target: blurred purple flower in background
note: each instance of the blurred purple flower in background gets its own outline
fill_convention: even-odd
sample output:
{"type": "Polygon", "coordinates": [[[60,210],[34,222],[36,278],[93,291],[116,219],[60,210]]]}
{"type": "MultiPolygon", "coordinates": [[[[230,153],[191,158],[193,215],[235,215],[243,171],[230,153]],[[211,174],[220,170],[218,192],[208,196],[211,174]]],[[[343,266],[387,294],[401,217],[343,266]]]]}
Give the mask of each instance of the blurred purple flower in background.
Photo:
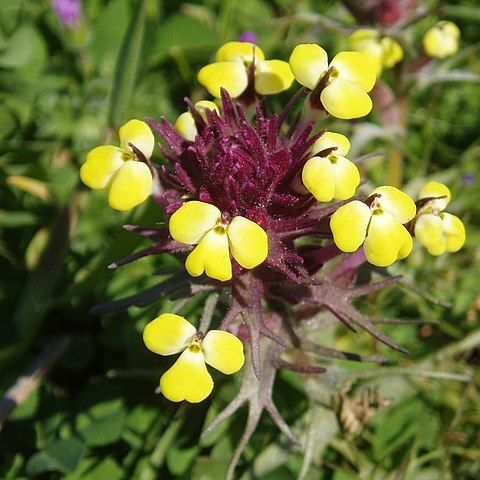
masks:
{"type": "Polygon", "coordinates": [[[462,179],[462,183],[465,185],[471,185],[475,183],[477,179],[476,175],[475,174],[471,172],[466,172],[468,173],[463,174],[462,179]]]}
{"type": "Polygon", "coordinates": [[[237,41],[242,42],[249,42],[255,44],[257,44],[257,36],[255,32],[250,30],[245,30],[247,31],[242,32],[237,39],[237,41]]]}
{"type": "Polygon", "coordinates": [[[52,8],[54,9],[61,24],[66,27],[76,27],[80,23],[82,12],[82,6],[80,0],[52,0],[52,8]]]}

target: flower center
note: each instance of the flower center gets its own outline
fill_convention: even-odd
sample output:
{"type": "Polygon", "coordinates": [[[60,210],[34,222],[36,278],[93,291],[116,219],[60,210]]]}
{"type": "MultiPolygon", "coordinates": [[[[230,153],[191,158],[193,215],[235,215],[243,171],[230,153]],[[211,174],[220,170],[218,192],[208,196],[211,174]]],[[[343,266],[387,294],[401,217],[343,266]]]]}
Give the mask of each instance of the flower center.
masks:
{"type": "Polygon", "coordinates": [[[226,232],[228,225],[227,225],[223,223],[218,223],[213,229],[216,234],[218,235],[222,235],[226,234],[226,232]]]}
{"type": "Polygon", "coordinates": [[[129,151],[122,150],[122,152],[121,157],[124,162],[131,160],[135,160],[135,154],[132,152],[127,152],[129,151]]]}
{"type": "Polygon", "coordinates": [[[328,73],[329,71],[329,79],[333,79],[332,80],[339,77],[339,73],[338,69],[334,67],[330,67],[328,73]]]}
{"type": "Polygon", "coordinates": [[[189,343],[187,348],[188,348],[190,352],[194,353],[198,353],[201,351],[202,347],[202,343],[204,336],[203,332],[199,331],[194,334],[189,343]]]}
{"type": "Polygon", "coordinates": [[[381,195],[377,193],[377,194],[371,196],[367,199],[367,203],[372,211],[372,214],[382,214],[383,212],[382,206],[381,203],[381,195]],[[378,209],[379,213],[375,213],[378,209]]]}

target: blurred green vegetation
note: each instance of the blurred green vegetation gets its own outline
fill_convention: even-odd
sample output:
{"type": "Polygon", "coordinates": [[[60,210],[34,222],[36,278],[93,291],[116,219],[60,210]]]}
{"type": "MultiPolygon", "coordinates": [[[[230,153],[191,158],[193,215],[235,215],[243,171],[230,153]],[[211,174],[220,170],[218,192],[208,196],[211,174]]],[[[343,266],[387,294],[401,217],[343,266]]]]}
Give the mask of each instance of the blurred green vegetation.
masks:
{"type": "MultiPolygon", "coordinates": [[[[121,230],[122,223],[152,225],[164,222],[164,214],[152,203],[123,214],[110,210],[102,192],[90,192],[79,183],[78,170],[87,152],[96,145],[115,142],[116,128],[129,118],[166,117],[172,121],[185,109],[184,96],[198,100],[205,94],[194,78],[199,67],[209,62],[222,42],[236,39],[244,30],[254,30],[266,56],[286,59],[296,42],[318,42],[332,54],[347,45],[339,25],[352,25],[354,20],[339,1],[249,0],[209,0],[184,3],[168,0],[84,0],[82,21],[76,29],[61,26],[49,0],[0,0],[0,369],[0,391],[6,392],[47,347],[57,360],[39,386],[10,415],[0,434],[0,477],[7,479],[222,479],[244,426],[244,411],[199,442],[201,429],[234,397],[240,379],[218,379],[213,397],[197,406],[178,406],[153,393],[159,377],[172,361],[148,353],[140,336],[145,324],[173,304],[165,298],[145,308],[131,307],[120,313],[98,317],[88,313],[94,305],[133,294],[160,282],[163,269],[177,262],[168,256],[148,257],[112,272],[106,266],[147,244],[135,234],[121,230]]],[[[435,324],[385,325],[384,330],[413,353],[409,358],[388,350],[366,335],[348,333],[342,324],[322,334],[322,341],[366,355],[378,351],[391,357],[391,365],[379,367],[328,361],[326,374],[314,379],[283,372],[277,380],[275,402],[304,444],[302,449],[288,443],[265,415],[245,452],[238,470],[238,478],[287,479],[479,479],[480,463],[480,291],[477,271],[480,260],[480,147],[479,80],[418,83],[409,93],[408,123],[403,147],[406,160],[406,190],[415,193],[426,179],[434,178],[451,186],[453,200],[448,209],[463,219],[467,227],[467,245],[457,254],[433,258],[420,249],[390,271],[405,275],[402,284],[363,298],[361,307],[372,316],[432,320],[435,324]],[[342,395],[355,405],[368,388],[385,400],[359,432],[351,433],[339,419],[334,399],[342,395]]],[[[408,28],[408,39],[419,46],[422,33],[438,18],[455,21],[462,29],[462,47],[456,57],[440,62],[439,71],[460,71],[480,75],[478,2],[424,2],[425,17],[408,28]]],[[[379,127],[375,114],[349,125],[336,121],[331,124],[351,135],[358,155],[384,149],[392,137],[379,127]]],[[[386,161],[376,158],[364,163],[364,173],[377,185],[386,181],[386,161]]],[[[199,300],[188,303],[181,313],[199,318],[199,300]]],[[[386,82],[393,81],[393,72],[386,72],[386,82]]]]}

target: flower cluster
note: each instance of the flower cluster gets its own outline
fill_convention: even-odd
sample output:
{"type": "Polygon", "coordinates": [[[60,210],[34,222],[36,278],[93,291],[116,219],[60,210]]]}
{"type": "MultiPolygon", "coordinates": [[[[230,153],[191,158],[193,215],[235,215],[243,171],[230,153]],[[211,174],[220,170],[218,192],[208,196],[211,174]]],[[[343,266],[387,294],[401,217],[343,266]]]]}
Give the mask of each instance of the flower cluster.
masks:
{"type": "Polygon", "coordinates": [[[412,249],[413,242],[410,234],[403,225],[410,221],[415,215],[416,211],[415,204],[409,196],[396,188],[388,186],[383,186],[374,190],[365,203],[357,200],[351,202],[341,207],[332,215],[330,223],[335,243],[343,252],[354,252],[363,244],[367,260],[371,263],[378,266],[389,266],[397,260],[407,257],[412,249]]]}
{"type": "Polygon", "coordinates": [[[80,179],[92,189],[109,190],[108,199],[109,205],[113,208],[119,210],[128,210],[142,203],[150,196],[152,189],[152,175],[147,161],[152,154],[154,143],[154,137],[147,124],[138,120],[130,120],[119,130],[120,147],[108,145],[96,147],[88,154],[85,162],[80,169],[80,179]]]}
{"type": "Polygon", "coordinates": [[[174,240],[190,245],[197,245],[193,251],[188,255],[185,266],[189,274],[196,277],[205,272],[210,277],[222,281],[230,280],[232,276],[232,270],[230,258],[230,252],[239,265],[247,269],[251,269],[259,265],[266,259],[268,252],[268,238],[264,230],[254,222],[242,216],[235,216],[230,222],[226,223],[217,207],[208,203],[193,200],[185,203],[172,215],[169,224],[170,234],[174,240]]]}
{"type": "Polygon", "coordinates": [[[360,175],[357,167],[351,161],[344,157],[348,152],[350,148],[350,143],[346,137],[340,134],[331,132],[326,132],[323,136],[318,139],[313,146],[313,151],[318,153],[309,159],[305,164],[302,170],[302,180],[304,185],[318,201],[327,202],[333,199],[340,200],[345,200],[351,198],[354,194],[360,182],[360,175]],[[331,151],[325,156],[317,156],[320,151],[331,151]]]}
{"type": "Polygon", "coordinates": [[[451,197],[450,191],[447,186],[435,181],[430,181],[421,190],[419,195],[418,210],[414,223],[414,231],[415,237],[421,244],[425,246],[430,254],[436,256],[440,255],[446,252],[457,252],[464,244],[466,235],[464,226],[462,222],[457,216],[444,212],[444,210],[450,201],[451,197]]]}
{"type": "Polygon", "coordinates": [[[323,108],[333,116],[344,119],[358,118],[368,114],[372,108],[372,102],[368,94],[375,84],[375,72],[365,64],[365,57],[358,52],[339,52],[329,64],[326,50],[315,44],[303,44],[295,47],[289,59],[290,67],[295,78],[300,84],[312,91],[313,101],[317,101],[315,97],[320,89],[320,101],[323,108]]]}
{"type": "MultiPolygon", "coordinates": [[[[376,83],[374,69],[362,52],[338,52],[330,63],[325,50],[315,43],[295,46],[288,61],[266,60],[260,47],[248,42],[229,42],[217,51],[216,62],[201,68],[197,79],[216,100],[186,101],[188,108],[173,124],[166,119],[128,122],[119,130],[120,148],[108,145],[91,150],[80,172],[83,182],[92,188],[109,190],[108,203],[117,210],[129,210],[150,196],[167,214],[168,226],[125,226],[152,241],[153,245],[114,264],[118,266],[146,255],[173,253],[185,261],[161,287],[130,298],[132,303],[142,304],[172,292],[179,298],[205,293],[208,297],[198,332],[185,318],[165,312],[145,327],[144,340],[148,349],[161,355],[182,354],[173,366],[160,378],[160,390],[171,401],[200,402],[211,393],[214,383],[206,368],[207,364],[228,375],[239,370],[244,363],[243,344],[249,349],[240,393],[228,409],[230,414],[246,401],[252,406],[249,421],[253,426],[264,408],[290,438],[294,437],[276,409],[271,398],[276,369],[285,368],[307,373],[320,373],[323,369],[304,356],[321,348],[301,332],[302,317],[315,319],[318,312],[326,308],[351,330],[361,327],[386,345],[405,352],[354,307],[354,299],[397,281],[393,277],[372,285],[352,286],[355,269],[365,261],[383,268],[411,254],[414,236],[434,255],[459,250],[465,241],[465,231],[460,219],[443,211],[451,197],[447,187],[432,181],[423,188],[417,203],[396,187],[386,185],[376,188],[367,196],[358,191],[361,175],[355,163],[347,158],[351,143],[344,135],[320,129],[312,114],[312,108],[342,119],[358,118],[368,114],[373,106],[368,93],[376,83]],[[263,98],[251,109],[254,99],[289,89],[295,79],[302,86],[281,112],[271,114],[263,98]],[[152,131],[160,138],[161,165],[150,161],[154,141],[152,131]],[[302,351],[302,363],[289,363],[281,354],[286,351],[302,351]],[[208,330],[215,306],[224,317],[217,329],[208,330]],[[339,259],[337,268],[322,269],[332,259],[339,259]],[[302,113],[295,113],[303,98],[306,106],[302,113]]],[[[402,55],[391,39],[357,33],[357,41],[364,40],[381,46],[382,65],[393,65],[402,55]]],[[[346,353],[322,349],[323,355],[337,356],[346,353]]],[[[358,50],[374,48],[366,44],[358,50]]]]}
{"type": "Polygon", "coordinates": [[[192,403],[198,403],[205,399],[211,392],[213,388],[213,381],[206,368],[207,364],[227,375],[232,374],[240,370],[244,362],[243,346],[240,340],[230,333],[219,330],[211,330],[205,335],[201,332],[197,332],[194,326],[182,317],[172,314],[162,314],[147,325],[144,330],[143,337],[145,344],[150,351],[162,355],[171,355],[182,352],[175,364],[166,372],[162,376],[160,380],[160,388],[165,397],[174,402],[186,400],[192,403]]]}
{"type": "Polygon", "coordinates": [[[221,98],[221,89],[225,88],[232,98],[237,98],[245,92],[250,83],[258,95],[269,95],[279,93],[289,88],[293,81],[293,76],[287,63],[280,60],[266,60],[263,52],[257,45],[247,42],[228,42],[217,51],[216,62],[203,67],[198,73],[198,81],[205,86],[211,95],[217,98],[221,98]]]}
{"type": "Polygon", "coordinates": [[[376,75],[380,76],[383,68],[391,68],[403,59],[403,50],[399,43],[394,38],[386,36],[381,37],[378,31],[371,29],[358,29],[349,38],[349,45],[353,50],[361,52],[368,60],[374,69],[376,75]]]}
{"type": "Polygon", "coordinates": [[[433,58],[439,58],[441,59],[452,55],[457,52],[459,47],[460,31],[457,25],[449,21],[440,21],[433,27],[426,32],[423,38],[423,46],[426,54],[433,58]]]}

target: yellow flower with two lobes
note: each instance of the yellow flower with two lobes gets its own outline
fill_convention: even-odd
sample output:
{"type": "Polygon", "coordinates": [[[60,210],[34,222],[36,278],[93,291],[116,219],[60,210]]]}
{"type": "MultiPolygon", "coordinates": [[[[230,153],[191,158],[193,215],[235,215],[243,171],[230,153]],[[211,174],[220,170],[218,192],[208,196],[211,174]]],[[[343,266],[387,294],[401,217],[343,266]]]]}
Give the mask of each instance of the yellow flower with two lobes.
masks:
{"type": "Polygon", "coordinates": [[[358,29],[349,38],[349,42],[350,48],[363,54],[367,59],[374,69],[376,75],[379,76],[382,72],[383,67],[388,68],[392,67],[403,59],[403,50],[399,43],[394,39],[390,37],[384,37],[380,38],[380,34],[376,30],[370,29],[358,29]]]}
{"type": "MultiPolygon", "coordinates": [[[[174,125],[175,130],[187,140],[193,142],[198,132],[195,123],[194,119],[190,111],[188,111],[179,115],[174,125]]],[[[196,110],[202,118],[205,123],[207,122],[206,110],[210,110],[219,113],[219,109],[217,105],[211,101],[205,100],[197,101],[194,106],[196,110]]]]}
{"type": "Polygon", "coordinates": [[[302,44],[295,47],[289,59],[290,67],[296,80],[302,85],[313,91],[324,79],[325,75],[328,75],[327,85],[321,90],[320,99],[323,106],[330,114],[338,118],[345,119],[357,118],[368,114],[372,108],[372,102],[367,92],[373,88],[376,79],[373,69],[360,52],[339,52],[328,65],[327,52],[317,44],[302,44]]]}
{"type": "Polygon", "coordinates": [[[388,186],[383,186],[374,190],[369,198],[372,199],[370,205],[357,200],[351,202],[339,208],[331,217],[330,225],[335,243],[339,249],[345,252],[354,252],[363,244],[364,251],[368,261],[374,265],[383,267],[391,265],[398,259],[402,259],[409,255],[413,244],[411,235],[403,225],[415,217],[416,209],[415,203],[408,195],[394,187],[388,186]]]}
{"type": "Polygon", "coordinates": [[[176,241],[190,245],[197,245],[186,259],[185,267],[189,274],[196,277],[205,272],[207,276],[222,281],[226,281],[232,279],[232,269],[230,254],[244,268],[251,269],[259,265],[268,257],[268,238],[266,232],[256,223],[242,216],[236,216],[229,222],[224,222],[220,210],[214,205],[194,200],[186,203],[172,214],[169,223],[169,230],[172,237],[176,241]]]}
{"type": "Polygon", "coordinates": [[[423,46],[426,54],[433,58],[444,58],[455,54],[458,50],[460,35],[460,30],[457,25],[449,21],[440,21],[433,27],[427,31],[423,38],[423,46]]]}
{"type": "Polygon", "coordinates": [[[344,136],[340,134],[332,132],[325,132],[315,143],[312,150],[317,153],[327,148],[335,147],[337,148],[325,157],[314,156],[307,161],[302,170],[302,181],[304,185],[315,197],[319,201],[327,202],[333,199],[340,200],[345,200],[353,196],[360,181],[360,175],[356,166],[344,156],[348,153],[350,146],[348,139],[344,136]]]}
{"type": "Polygon", "coordinates": [[[293,82],[293,76],[288,63],[280,60],[266,60],[263,51],[253,43],[245,42],[229,42],[220,47],[216,54],[216,62],[203,67],[198,73],[198,82],[206,87],[210,94],[217,98],[221,98],[221,87],[225,88],[232,98],[237,98],[246,90],[249,82],[249,69],[254,61],[254,83],[255,91],[261,95],[275,94],[288,89],[293,82]]]}
{"type": "Polygon", "coordinates": [[[220,330],[211,330],[204,336],[202,332],[197,332],[194,326],[181,316],[167,313],[161,315],[146,325],[143,335],[144,343],[149,350],[155,353],[166,356],[182,352],[179,358],[169,370],[163,374],[160,380],[160,388],[163,395],[171,401],[178,402],[185,400],[191,403],[197,403],[203,401],[211,392],[213,388],[213,380],[206,368],[207,364],[227,375],[232,374],[240,370],[244,363],[243,345],[237,337],[230,333],[220,330]]]}
{"type": "Polygon", "coordinates": [[[148,125],[140,120],[133,119],[122,126],[119,131],[120,147],[109,145],[100,146],[95,148],[88,153],[85,163],[81,166],[80,177],[84,184],[93,189],[108,190],[108,202],[111,207],[121,211],[130,209],[144,202],[152,192],[152,175],[148,166],[142,161],[138,159],[129,144],[133,144],[148,160],[152,156],[154,144],[154,137],[148,125]]]}
{"type": "Polygon", "coordinates": [[[432,197],[443,197],[433,199],[427,202],[419,211],[415,223],[414,231],[416,239],[425,246],[430,254],[436,256],[443,254],[445,252],[455,252],[461,249],[465,242],[466,236],[465,228],[461,220],[456,216],[443,211],[450,201],[451,197],[450,191],[447,186],[435,181],[430,181],[422,189],[418,198],[422,199],[432,197]]]}

